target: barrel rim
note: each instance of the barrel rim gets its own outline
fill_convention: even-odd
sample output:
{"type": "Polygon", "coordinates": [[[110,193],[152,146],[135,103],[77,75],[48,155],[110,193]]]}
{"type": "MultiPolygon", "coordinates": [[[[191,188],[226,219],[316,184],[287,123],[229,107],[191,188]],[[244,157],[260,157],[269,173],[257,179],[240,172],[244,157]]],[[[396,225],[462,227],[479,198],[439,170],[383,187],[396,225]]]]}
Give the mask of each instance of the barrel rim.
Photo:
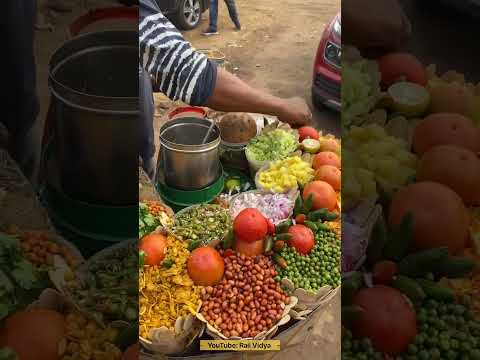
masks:
{"type": "MultiPolygon", "coordinates": [[[[138,102],[139,96],[126,96],[122,97],[102,96],[85,93],[72,88],[62,83],[55,78],[55,74],[61,66],[70,59],[86,52],[93,51],[92,49],[120,47],[129,48],[137,50],[136,47],[127,44],[105,45],[95,45],[79,50],[77,50],[69,54],[60,61],[54,64],[52,60],[59,56],[60,51],[66,51],[67,46],[77,42],[85,41],[88,38],[103,37],[118,35],[119,38],[137,35],[135,31],[123,30],[108,30],[104,31],[92,32],[78,35],[56,48],[50,58],[49,66],[48,70],[49,90],[53,93],[54,88],[79,96],[85,99],[100,100],[106,100],[120,102],[130,101],[134,102],[138,102]]],[[[132,111],[126,110],[118,112],[125,113],[138,113],[138,111],[132,111]]],[[[66,99],[62,96],[58,96],[58,91],[56,91],[56,97],[63,101],[66,99]]],[[[97,109],[92,109],[93,111],[97,111],[97,109]]]]}

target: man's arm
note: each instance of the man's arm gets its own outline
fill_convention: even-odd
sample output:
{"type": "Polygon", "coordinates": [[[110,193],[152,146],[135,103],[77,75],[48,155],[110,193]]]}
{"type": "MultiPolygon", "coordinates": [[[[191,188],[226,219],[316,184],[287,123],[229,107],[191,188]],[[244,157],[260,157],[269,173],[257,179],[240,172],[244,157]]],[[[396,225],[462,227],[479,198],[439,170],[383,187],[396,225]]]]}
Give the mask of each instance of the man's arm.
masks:
{"type": "Polygon", "coordinates": [[[301,124],[308,123],[312,117],[311,113],[304,100],[298,98],[290,99],[282,99],[251,87],[233,75],[222,69],[217,69],[216,64],[208,59],[202,54],[196,52],[180,33],[161,13],[155,3],[150,0],[140,0],[139,50],[140,65],[153,77],[157,89],[173,100],[181,100],[192,105],[208,106],[215,110],[237,112],[257,112],[277,116],[280,120],[294,124],[301,124]]]}
{"type": "Polygon", "coordinates": [[[284,99],[274,96],[266,92],[253,88],[232,74],[222,69],[218,69],[215,87],[213,93],[208,99],[207,106],[216,110],[228,112],[253,112],[277,116],[282,121],[294,124],[301,124],[308,123],[312,117],[311,112],[304,100],[300,98],[284,99]]]}

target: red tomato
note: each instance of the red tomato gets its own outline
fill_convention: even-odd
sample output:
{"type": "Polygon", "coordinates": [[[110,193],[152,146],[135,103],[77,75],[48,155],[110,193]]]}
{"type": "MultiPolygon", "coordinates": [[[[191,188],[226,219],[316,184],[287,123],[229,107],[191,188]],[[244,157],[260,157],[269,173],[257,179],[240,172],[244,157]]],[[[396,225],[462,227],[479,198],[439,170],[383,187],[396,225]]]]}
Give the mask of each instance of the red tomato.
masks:
{"type": "Polygon", "coordinates": [[[323,181],[317,180],[305,185],[302,196],[305,201],[311,193],[312,194],[313,200],[313,210],[317,210],[319,209],[326,208],[330,211],[334,210],[337,205],[337,196],[335,191],[331,185],[323,181]]]}
{"type": "Polygon", "coordinates": [[[373,270],[373,279],[375,284],[388,285],[392,283],[394,277],[398,272],[398,267],[396,263],[392,261],[384,260],[386,261],[381,261],[375,264],[373,270]]]}
{"type": "Polygon", "coordinates": [[[414,132],[413,147],[416,153],[421,155],[433,147],[439,145],[445,145],[449,144],[467,148],[475,153],[480,152],[480,132],[473,122],[468,118],[459,114],[447,113],[438,113],[429,115],[416,126],[414,132]]]}
{"type": "Polygon", "coordinates": [[[319,139],[319,132],[314,128],[310,126],[304,126],[298,129],[299,136],[299,140],[301,143],[304,139],[309,138],[317,140],[319,139]]]}
{"type": "Polygon", "coordinates": [[[251,256],[249,257],[257,256],[262,254],[264,250],[264,241],[263,239],[256,241],[252,242],[248,241],[245,241],[240,238],[236,237],[234,249],[237,252],[246,256],[251,256]]]}
{"type": "Polygon", "coordinates": [[[315,238],[313,233],[311,229],[301,224],[300,224],[289,227],[288,233],[292,235],[288,241],[288,245],[295,248],[300,254],[306,255],[312,250],[315,245],[315,238]]]}
{"type": "Polygon", "coordinates": [[[341,169],[341,160],[339,156],[335,153],[330,151],[323,151],[315,155],[313,159],[312,166],[315,170],[319,169],[322,165],[330,165],[335,167],[339,169],[341,169]]]}
{"type": "Polygon", "coordinates": [[[306,216],[304,214],[300,214],[295,217],[295,222],[298,224],[304,224],[305,220],[306,220],[306,216]]]}
{"type": "Polygon", "coordinates": [[[248,242],[252,242],[257,241],[263,239],[267,235],[268,231],[268,224],[267,220],[259,210],[252,208],[246,208],[240,212],[237,216],[234,221],[234,229],[235,235],[243,240],[248,242]]]}
{"type": "Polygon", "coordinates": [[[480,181],[480,158],[473,152],[467,149],[453,145],[440,145],[430,148],[422,157],[417,172],[417,181],[432,181],[440,183],[447,186],[458,194],[467,205],[480,205],[479,198],[477,197],[480,181]]]}
{"type": "Polygon", "coordinates": [[[315,175],[315,180],[319,180],[324,181],[330,184],[336,191],[340,191],[341,187],[341,171],[337,167],[330,165],[322,165],[316,170],[315,175]]]}
{"type": "Polygon", "coordinates": [[[187,263],[187,269],[190,277],[196,285],[205,286],[213,286],[220,282],[224,273],[224,260],[217,250],[211,247],[201,247],[192,251],[187,263]]]}
{"type": "Polygon", "coordinates": [[[60,358],[58,354],[58,348],[60,343],[65,336],[65,319],[63,315],[55,311],[44,309],[30,309],[13,313],[11,316],[6,319],[0,334],[0,348],[7,347],[15,351],[21,360],[56,360],[60,358]]]}
{"type": "Polygon", "coordinates": [[[410,82],[416,83],[423,86],[427,86],[427,77],[425,68],[419,60],[413,55],[406,53],[391,53],[381,57],[378,61],[379,70],[381,74],[382,84],[386,89],[395,82],[402,78],[410,82]]]}
{"type": "Polygon", "coordinates": [[[145,252],[145,265],[154,266],[158,265],[164,260],[167,250],[167,241],[166,237],[160,234],[150,234],[141,239],[139,246],[139,250],[145,252]]]}
{"type": "Polygon", "coordinates": [[[402,189],[395,194],[390,205],[389,218],[389,224],[393,226],[398,226],[406,214],[410,212],[413,216],[414,230],[414,238],[415,248],[421,250],[445,246],[447,246],[451,254],[459,253],[465,248],[469,235],[470,216],[461,198],[452,190],[444,185],[438,183],[425,181],[416,183],[408,186],[402,189]]]}
{"type": "Polygon", "coordinates": [[[393,356],[398,355],[406,351],[408,346],[414,339],[417,334],[417,330],[416,315],[414,310],[403,294],[399,291],[390,287],[381,285],[370,288],[364,288],[358,291],[354,297],[353,304],[365,310],[355,323],[351,331],[356,338],[369,338],[377,351],[380,351],[393,356]]]}

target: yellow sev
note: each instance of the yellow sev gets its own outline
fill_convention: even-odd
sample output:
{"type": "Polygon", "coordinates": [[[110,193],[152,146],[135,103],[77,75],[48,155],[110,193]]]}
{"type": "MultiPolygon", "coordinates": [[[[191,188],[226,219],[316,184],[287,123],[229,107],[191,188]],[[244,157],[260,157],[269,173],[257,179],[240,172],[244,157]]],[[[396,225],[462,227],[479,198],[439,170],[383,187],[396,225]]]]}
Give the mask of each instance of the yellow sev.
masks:
{"type": "Polygon", "coordinates": [[[166,259],[170,259],[175,263],[169,268],[162,267],[162,265],[153,267],[147,266],[139,270],[139,298],[140,306],[139,310],[140,322],[140,336],[147,339],[149,338],[149,331],[152,329],[163,327],[173,330],[177,319],[188,314],[195,314],[200,302],[200,288],[194,285],[187,272],[186,265],[190,252],[188,251],[186,243],[173,236],[168,236],[167,241],[167,254],[166,259]]]}

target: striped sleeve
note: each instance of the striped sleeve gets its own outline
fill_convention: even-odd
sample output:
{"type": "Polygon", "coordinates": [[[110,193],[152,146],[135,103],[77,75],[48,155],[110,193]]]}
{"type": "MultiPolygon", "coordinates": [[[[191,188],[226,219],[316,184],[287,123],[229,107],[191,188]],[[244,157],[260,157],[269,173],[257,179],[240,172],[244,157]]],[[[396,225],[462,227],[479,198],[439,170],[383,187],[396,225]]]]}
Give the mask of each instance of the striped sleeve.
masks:
{"type": "Polygon", "coordinates": [[[150,74],[155,81],[155,91],[160,91],[173,100],[180,100],[192,105],[206,105],[208,98],[212,95],[215,86],[217,69],[215,64],[204,55],[199,53],[184,39],[182,35],[159,10],[155,3],[149,0],[140,0],[139,36],[139,58],[140,66],[150,74]]]}

